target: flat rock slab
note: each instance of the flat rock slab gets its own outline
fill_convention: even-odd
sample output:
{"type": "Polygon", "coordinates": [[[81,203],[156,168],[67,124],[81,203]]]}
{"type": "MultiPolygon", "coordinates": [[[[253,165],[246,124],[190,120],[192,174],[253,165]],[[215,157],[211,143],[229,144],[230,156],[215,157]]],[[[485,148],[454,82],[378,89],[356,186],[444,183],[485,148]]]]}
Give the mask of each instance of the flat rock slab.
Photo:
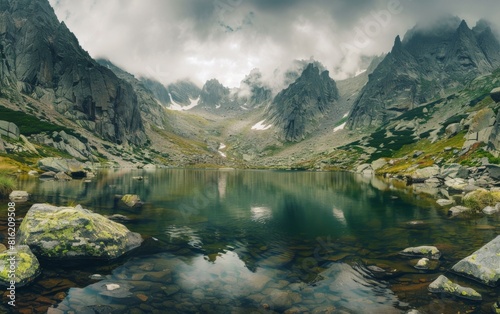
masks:
{"type": "Polygon", "coordinates": [[[453,200],[445,199],[440,199],[436,201],[437,204],[443,207],[448,206],[454,204],[454,201],[453,200]]]}
{"type": "Polygon", "coordinates": [[[433,293],[443,293],[462,298],[470,300],[478,301],[482,301],[482,296],[472,288],[463,287],[459,285],[454,283],[445,276],[441,275],[433,282],[429,285],[428,290],[433,293]]]}
{"type": "Polygon", "coordinates": [[[497,236],[496,238],[469,256],[463,259],[453,266],[452,269],[456,273],[466,277],[474,279],[488,286],[495,287],[500,283],[500,236],[497,236]]]}
{"type": "Polygon", "coordinates": [[[426,257],[430,259],[434,259],[436,260],[440,258],[441,257],[441,253],[440,252],[436,247],[432,246],[422,246],[418,247],[413,247],[407,248],[399,253],[400,255],[412,257],[426,257]]]}
{"type": "Polygon", "coordinates": [[[448,210],[448,214],[452,216],[455,216],[463,213],[470,212],[471,210],[470,208],[462,206],[454,206],[448,210]]]}

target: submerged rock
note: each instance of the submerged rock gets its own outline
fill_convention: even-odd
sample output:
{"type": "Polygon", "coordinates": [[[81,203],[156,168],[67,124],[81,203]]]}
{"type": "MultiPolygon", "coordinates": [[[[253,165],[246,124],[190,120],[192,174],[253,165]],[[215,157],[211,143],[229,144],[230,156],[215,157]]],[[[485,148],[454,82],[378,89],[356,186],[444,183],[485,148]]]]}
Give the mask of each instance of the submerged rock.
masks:
{"type": "Polygon", "coordinates": [[[452,267],[453,271],[463,276],[474,279],[486,285],[493,287],[498,286],[500,279],[500,235],[493,240],[469,256],[460,261],[452,267]]]}
{"type": "Polygon", "coordinates": [[[427,269],[429,268],[429,264],[430,260],[427,258],[421,258],[414,267],[418,269],[428,270],[427,269]]]}
{"type": "Polygon", "coordinates": [[[407,248],[398,254],[405,256],[414,257],[426,257],[432,259],[438,259],[442,256],[440,252],[436,247],[432,246],[420,246],[418,247],[413,247],[407,248]]]}
{"type": "Polygon", "coordinates": [[[0,285],[6,286],[10,286],[9,270],[10,268],[10,257],[15,256],[16,263],[15,272],[15,287],[21,287],[30,283],[40,274],[40,267],[39,262],[35,255],[31,251],[29,247],[25,245],[16,246],[16,251],[6,250],[0,253],[0,285]]]}
{"type": "Polygon", "coordinates": [[[429,285],[428,290],[433,293],[444,293],[461,298],[478,301],[482,301],[482,296],[472,288],[463,287],[459,285],[454,283],[445,276],[441,275],[433,282],[429,285]]]}
{"type": "Polygon", "coordinates": [[[137,207],[142,205],[142,203],[140,198],[138,195],[126,194],[120,199],[121,203],[128,207],[137,207]]]}
{"type": "Polygon", "coordinates": [[[139,246],[142,242],[141,236],[130,231],[124,226],[83,208],[79,205],[75,207],[58,207],[46,204],[34,204],[27,213],[18,231],[18,243],[29,245],[35,254],[44,258],[59,259],[83,258],[92,259],[114,259],[139,246]]]}

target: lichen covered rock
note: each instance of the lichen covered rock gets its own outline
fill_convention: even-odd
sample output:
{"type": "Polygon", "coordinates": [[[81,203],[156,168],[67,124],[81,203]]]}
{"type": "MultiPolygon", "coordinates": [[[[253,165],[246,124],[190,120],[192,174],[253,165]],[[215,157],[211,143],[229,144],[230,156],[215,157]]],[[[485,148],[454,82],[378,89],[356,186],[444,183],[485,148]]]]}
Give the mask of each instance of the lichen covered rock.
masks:
{"type": "Polygon", "coordinates": [[[143,242],[139,234],[131,232],[124,226],[83,208],[79,205],[75,207],[58,207],[46,204],[34,204],[28,212],[19,228],[18,237],[18,243],[29,245],[32,250],[37,256],[50,259],[70,259],[74,258],[85,259],[103,259],[107,260],[116,258],[137,247],[143,242]]]}
{"type": "Polygon", "coordinates": [[[11,264],[11,256],[15,256],[15,283],[16,281],[15,287],[21,287],[30,283],[40,274],[40,267],[39,262],[35,255],[33,254],[28,246],[23,245],[15,247],[15,250],[6,250],[0,253],[0,285],[5,286],[10,286],[12,278],[9,277],[10,273],[9,272],[11,264]]]}
{"type": "Polygon", "coordinates": [[[486,285],[494,287],[498,285],[500,281],[500,235],[493,240],[469,256],[460,261],[452,267],[453,271],[459,274],[476,280],[486,285]]]}
{"type": "Polygon", "coordinates": [[[433,282],[429,285],[428,290],[433,293],[443,293],[462,298],[477,301],[482,301],[482,296],[472,288],[463,287],[459,285],[454,283],[445,276],[441,275],[433,282]]]}

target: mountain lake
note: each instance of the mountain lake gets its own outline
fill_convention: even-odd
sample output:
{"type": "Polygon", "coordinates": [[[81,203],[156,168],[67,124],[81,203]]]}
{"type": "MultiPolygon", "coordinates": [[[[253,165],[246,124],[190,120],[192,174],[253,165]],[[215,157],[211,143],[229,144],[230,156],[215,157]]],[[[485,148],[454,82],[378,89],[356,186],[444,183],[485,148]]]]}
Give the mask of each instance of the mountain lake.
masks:
{"type": "MultiPolygon", "coordinates": [[[[411,187],[350,173],[230,170],[164,169],[153,170],[101,170],[91,182],[76,180],[68,182],[42,181],[37,178],[21,177],[17,188],[31,192],[30,203],[16,204],[17,216],[22,218],[33,203],[48,203],[59,206],[78,205],[106,216],[120,214],[131,219],[122,223],[145,239],[142,247],[112,262],[74,265],[42,260],[42,273],[31,285],[16,290],[17,310],[26,313],[50,313],[388,313],[404,313],[416,308],[422,313],[490,313],[492,304],[499,298],[500,292],[455,275],[449,271],[454,264],[492,240],[500,232],[500,216],[453,218],[447,217],[447,210],[438,206],[432,197],[414,193],[411,187]],[[472,287],[484,296],[481,303],[428,293],[428,285],[441,274],[464,286],[472,287]],[[416,260],[398,255],[406,247],[432,245],[441,250],[442,256],[432,271],[421,271],[414,268],[416,260]],[[117,206],[116,195],[137,194],[144,203],[140,208],[126,209],[117,206]]],[[[2,210],[1,225],[2,241],[6,242],[6,212],[2,210]]],[[[7,208],[7,201],[0,203],[1,208],[7,208]]]]}

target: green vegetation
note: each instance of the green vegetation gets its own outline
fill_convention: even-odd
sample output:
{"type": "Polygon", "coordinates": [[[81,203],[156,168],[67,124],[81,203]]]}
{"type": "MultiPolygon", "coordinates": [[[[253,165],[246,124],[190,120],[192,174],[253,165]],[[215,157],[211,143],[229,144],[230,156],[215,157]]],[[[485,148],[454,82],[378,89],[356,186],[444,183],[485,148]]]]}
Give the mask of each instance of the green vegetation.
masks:
{"type": "Polygon", "coordinates": [[[0,106],[0,114],[1,120],[8,121],[16,124],[19,128],[21,134],[26,135],[36,134],[44,132],[64,131],[68,133],[74,133],[73,131],[67,128],[60,126],[44,121],[42,121],[36,117],[32,116],[20,111],[15,111],[6,107],[0,106]]]}
{"type": "Polygon", "coordinates": [[[4,198],[8,196],[15,188],[16,184],[14,179],[4,174],[0,173],[0,198],[4,198]]]}
{"type": "Polygon", "coordinates": [[[465,141],[464,136],[467,132],[463,131],[462,132],[451,138],[432,143],[427,139],[423,139],[413,144],[405,145],[395,152],[392,157],[396,159],[392,165],[382,168],[379,172],[390,173],[403,173],[416,164],[420,168],[431,166],[437,161],[441,160],[444,162],[457,162],[458,158],[453,152],[454,149],[461,149],[465,141]],[[417,158],[408,158],[412,156],[415,151],[421,151],[424,153],[417,158]]]}
{"type": "Polygon", "coordinates": [[[488,206],[494,206],[498,203],[500,203],[500,191],[489,191],[481,189],[467,194],[464,198],[464,205],[474,210],[481,210],[488,206]]]}

